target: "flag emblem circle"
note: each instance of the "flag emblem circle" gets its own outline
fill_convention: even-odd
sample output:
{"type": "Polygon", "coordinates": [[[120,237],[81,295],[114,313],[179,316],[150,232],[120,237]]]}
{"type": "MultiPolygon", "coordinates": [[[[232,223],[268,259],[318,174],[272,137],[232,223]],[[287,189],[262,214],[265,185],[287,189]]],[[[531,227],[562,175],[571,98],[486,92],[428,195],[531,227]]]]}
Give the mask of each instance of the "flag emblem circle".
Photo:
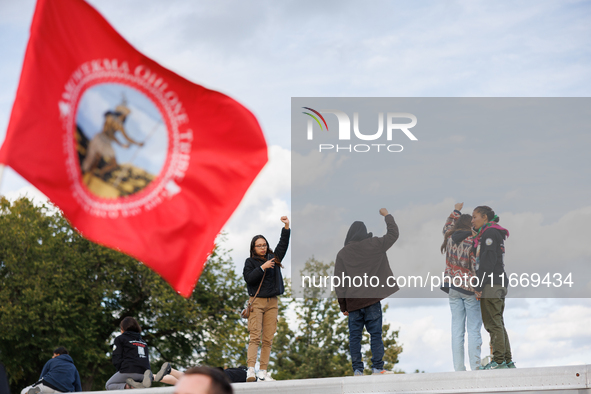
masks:
{"type": "Polygon", "coordinates": [[[180,167],[186,167],[188,156],[181,153],[178,118],[174,116],[175,106],[180,105],[177,98],[150,83],[149,71],[131,73],[126,63],[110,62],[111,67],[85,73],[74,73],[69,82],[68,101],[59,103],[65,134],[64,148],[66,152],[68,176],[73,194],[85,210],[93,215],[103,217],[133,216],[152,208],[181,191],[175,179],[180,167]]]}
{"type": "Polygon", "coordinates": [[[137,90],[122,84],[107,83],[94,85],[83,93],[76,112],[76,124],[75,139],[82,179],[82,183],[90,193],[100,198],[113,199],[135,195],[150,185],[160,172],[166,159],[168,136],[162,115],[155,105],[147,97],[137,90]]]}

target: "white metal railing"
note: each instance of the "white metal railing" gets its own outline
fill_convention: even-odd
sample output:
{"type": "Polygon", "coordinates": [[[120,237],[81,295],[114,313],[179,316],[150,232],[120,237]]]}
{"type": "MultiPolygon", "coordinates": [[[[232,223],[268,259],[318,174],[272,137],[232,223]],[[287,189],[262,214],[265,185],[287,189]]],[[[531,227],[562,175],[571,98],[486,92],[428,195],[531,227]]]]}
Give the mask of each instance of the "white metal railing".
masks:
{"type": "MultiPolygon", "coordinates": [[[[414,374],[404,374],[373,376],[292,380],[271,382],[239,383],[233,384],[234,390],[237,394],[269,394],[273,393],[288,394],[300,394],[305,393],[318,394],[397,393],[507,393],[511,392],[530,393],[553,390],[551,394],[566,394],[575,392],[579,394],[591,394],[591,365],[533,368],[524,368],[497,370],[414,374]]],[[[166,387],[134,390],[132,394],[173,394],[174,386],[166,387]]],[[[110,391],[109,394],[129,394],[128,390],[110,391]]]]}

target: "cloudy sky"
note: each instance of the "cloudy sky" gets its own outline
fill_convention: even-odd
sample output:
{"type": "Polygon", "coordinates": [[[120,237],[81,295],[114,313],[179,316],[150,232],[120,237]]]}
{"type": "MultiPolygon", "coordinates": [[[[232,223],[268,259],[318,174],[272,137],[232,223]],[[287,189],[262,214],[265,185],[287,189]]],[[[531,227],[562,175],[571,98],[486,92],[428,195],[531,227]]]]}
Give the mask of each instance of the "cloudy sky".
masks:
{"type": "MultiPolygon", "coordinates": [[[[312,254],[318,259],[331,262],[342,245],[349,226],[355,220],[366,221],[376,236],[385,233],[383,219],[377,214],[379,207],[384,206],[393,212],[400,225],[400,239],[389,253],[396,275],[437,275],[441,270],[441,229],[456,202],[465,202],[464,213],[470,213],[475,206],[487,204],[494,209],[510,232],[506,262],[509,272],[518,275],[524,273],[537,279],[538,287],[526,286],[511,290],[512,297],[591,297],[590,251],[586,244],[591,232],[585,222],[591,218],[589,203],[591,199],[591,158],[585,153],[590,142],[590,98],[293,98],[292,105],[292,214],[301,232],[292,242],[292,256],[296,273],[303,268],[303,262],[312,254]],[[329,131],[312,127],[312,140],[307,135],[307,123],[312,119],[301,112],[306,105],[313,109],[336,108],[351,119],[351,140],[337,139],[342,129],[332,114],[324,113],[329,131]],[[395,111],[411,114],[419,120],[410,130],[415,140],[409,140],[400,129],[375,137],[381,113],[382,131],[387,129],[386,115],[395,111]],[[557,279],[556,286],[538,285],[547,274],[560,274],[563,280],[570,274],[573,284],[564,287],[557,279]],[[376,140],[361,140],[356,135],[360,131],[376,140]],[[355,147],[351,151],[333,148],[355,147]]],[[[408,119],[394,118],[393,123],[409,124],[408,119]]],[[[418,296],[419,292],[405,291],[406,298],[418,296]]],[[[434,293],[427,291],[422,296],[432,297],[434,293]]]]}
{"type": "MultiPolygon", "coordinates": [[[[374,1],[367,3],[340,1],[245,1],[135,1],[93,0],[93,4],[133,46],[166,67],[195,82],[227,94],[243,103],[258,117],[268,141],[270,161],[224,229],[237,266],[246,258],[251,235],[262,233],[276,243],[280,229],[279,216],[291,212],[291,97],[588,97],[591,92],[591,4],[587,1],[523,1],[502,3],[477,1],[374,1]]],[[[548,185],[551,194],[521,186],[517,177],[490,199],[465,201],[470,208],[486,202],[498,211],[508,228],[524,228],[522,241],[551,246],[550,255],[590,263],[589,243],[574,241],[567,232],[586,235],[591,214],[589,199],[589,163],[574,146],[572,138],[582,144],[590,142],[584,135],[569,136],[569,130],[559,129],[554,137],[544,135],[514,150],[513,164],[525,168],[540,157],[531,155],[537,149],[552,150],[562,162],[572,160],[573,172],[551,174],[569,184],[568,192],[561,193],[557,184],[548,185]]],[[[504,317],[518,367],[591,363],[591,300],[579,299],[510,299],[504,317]]],[[[431,372],[452,370],[449,308],[445,299],[393,299],[386,317],[399,331],[404,348],[398,368],[410,372],[418,369],[431,372]]],[[[0,135],[6,130],[19,77],[35,2],[0,0],[0,135]]],[[[428,239],[438,247],[440,226],[456,200],[466,197],[448,191],[428,198],[400,200],[391,210],[412,239],[428,239]]],[[[24,192],[34,195],[34,188],[8,168],[4,173],[0,192],[13,197],[24,192]]],[[[371,231],[381,233],[379,220],[367,219],[371,231]]],[[[418,249],[409,244],[397,252],[411,256],[418,249]]],[[[438,155],[422,166],[435,168],[438,155]]],[[[433,265],[443,264],[439,254],[432,255],[433,265]]],[[[394,265],[396,250],[390,256],[394,265]]]]}

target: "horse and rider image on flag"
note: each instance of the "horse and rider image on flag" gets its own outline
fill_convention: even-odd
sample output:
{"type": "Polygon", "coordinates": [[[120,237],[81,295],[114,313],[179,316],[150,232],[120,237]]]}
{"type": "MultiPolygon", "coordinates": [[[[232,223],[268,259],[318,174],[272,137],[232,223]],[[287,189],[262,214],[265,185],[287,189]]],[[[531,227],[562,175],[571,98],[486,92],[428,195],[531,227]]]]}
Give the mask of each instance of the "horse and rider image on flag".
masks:
{"type": "Polygon", "coordinates": [[[160,171],[166,159],[166,148],[168,143],[162,117],[155,106],[141,95],[127,88],[128,95],[134,98],[134,104],[128,104],[124,93],[120,103],[113,102],[117,96],[116,91],[124,89],[116,85],[103,84],[88,90],[81,101],[76,121],[76,148],[78,152],[84,183],[93,194],[106,198],[115,198],[132,195],[139,192],[149,185],[160,171]],[[102,117],[98,109],[102,107],[106,107],[102,117]],[[138,136],[142,141],[135,140],[132,136],[138,136]]]}

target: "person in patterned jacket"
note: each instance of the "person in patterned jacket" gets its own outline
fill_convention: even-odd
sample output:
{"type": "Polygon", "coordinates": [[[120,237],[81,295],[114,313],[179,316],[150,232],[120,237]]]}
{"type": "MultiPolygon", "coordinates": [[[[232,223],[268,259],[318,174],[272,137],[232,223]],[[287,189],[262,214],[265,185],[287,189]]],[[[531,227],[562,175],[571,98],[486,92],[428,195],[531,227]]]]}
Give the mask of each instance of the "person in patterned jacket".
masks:
{"type": "Polygon", "coordinates": [[[446,266],[444,274],[444,282],[441,289],[449,294],[449,301],[452,317],[452,350],[454,371],[465,371],[464,354],[464,342],[465,332],[468,331],[468,350],[470,367],[472,371],[480,369],[480,359],[482,340],[481,336],[482,318],[480,304],[477,298],[479,295],[471,285],[476,283],[475,259],[473,245],[473,234],[471,228],[471,222],[472,216],[467,214],[460,214],[464,203],[456,203],[454,211],[448,217],[443,228],[444,241],[440,249],[446,256],[446,266]]]}

